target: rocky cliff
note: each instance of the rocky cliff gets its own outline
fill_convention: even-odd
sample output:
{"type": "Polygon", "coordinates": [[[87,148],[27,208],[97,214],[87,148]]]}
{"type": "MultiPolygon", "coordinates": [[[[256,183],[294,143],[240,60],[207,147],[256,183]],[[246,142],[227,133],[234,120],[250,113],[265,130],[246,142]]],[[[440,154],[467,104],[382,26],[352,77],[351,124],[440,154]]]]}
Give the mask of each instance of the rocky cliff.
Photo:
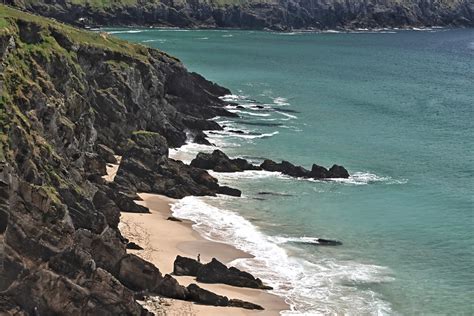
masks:
{"type": "Polygon", "coordinates": [[[180,286],[170,275],[163,277],[158,269],[138,257],[126,254],[126,241],[117,230],[121,211],[148,211],[132,202],[137,191],[162,193],[175,197],[214,194],[223,188],[205,171],[168,159],[168,147],[182,145],[188,136],[199,133],[202,129],[220,129],[218,125],[208,119],[217,115],[232,115],[223,109],[224,103],[217,97],[230,92],[196,74],[188,72],[178,60],[162,52],[122,41],[106,35],[81,31],[54,21],[28,14],[0,5],[0,306],[0,311],[15,315],[144,315],[148,313],[135,300],[135,295],[144,291],[177,298],[196,300],[196,285],[190,290],[180,286]],[[114,154],[123,155],[116,182],[108,183],[102,177],[106,172],[106,162],[114,159],[114,154]]]}
{"type": "Polygon", "coordinates": [[[440,26],[474,26],[474,3],[469,0],[113,0],[105,0],[99,1],[83,0],[5,0],[9,4],[76,25],[148,25],[190,27],[223,27],[257,29],[269,28],[279,30],[299,29],[304,28],[327,29],[343,28],[347,29],[362,28],[440,26]]]}

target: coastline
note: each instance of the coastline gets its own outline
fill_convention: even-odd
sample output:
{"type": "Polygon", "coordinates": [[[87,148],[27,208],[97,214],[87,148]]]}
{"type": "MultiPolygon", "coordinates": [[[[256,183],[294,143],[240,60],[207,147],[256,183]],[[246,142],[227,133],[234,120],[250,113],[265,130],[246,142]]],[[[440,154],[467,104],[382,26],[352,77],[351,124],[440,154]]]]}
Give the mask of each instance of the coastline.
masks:
{"type": "MultiPolygon", "coordinates": [[[[248,258],[252,256],[230,245],[222,243],[206,240],[193,229],[191,221],[183,220],[182,222],[167,220],[171,214],[171,206],[176,200],[160,195],[143,193],[138,195],[143,199],[136,203],[150,208],[150,214],[121,212],[121,220],[119,227],[123,235],[131,241],[140,245],[144,250],[127,250],[155,264],[163,274],[172,273],[174,259],[179,255],[194,258],[200,253],[202,262],[208,262],[214,257],[226,265],[238,258],[248,258]]],[[[262,290],[235,287],[222,284],[208,284],[196,282],[193,277],[183,276],[175,276],[179,283],[186,286],[191,283],[197,283],[203,288],[228,297],[249,301],[264,307],[263,311],[245,309],[230,307],[219,307],[199,305],[188,302],[170,299],[163,299],[159,305],[160,313],[164,310],[165,314],[208,315],[279,315],[281,311],[289,309],[289,305],[280,297],[262,290]]],[[[149,308],[153,308],[153,302],[142,302],[149,308]]]]}

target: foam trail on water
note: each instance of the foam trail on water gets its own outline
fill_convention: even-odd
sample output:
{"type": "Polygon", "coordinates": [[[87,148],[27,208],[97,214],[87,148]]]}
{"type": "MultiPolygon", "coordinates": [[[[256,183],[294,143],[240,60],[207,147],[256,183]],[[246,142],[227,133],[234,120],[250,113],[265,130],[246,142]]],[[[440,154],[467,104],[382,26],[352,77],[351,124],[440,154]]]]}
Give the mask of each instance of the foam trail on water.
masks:
{"type": "Polygon", "coordinates": [[[277,131],[270,133],[266,133],[253,135],[249,134],[240,134],[227,131],[223,130],[225,131],[213,131],[212,136],[213,138],[224,137],[236,137],[240,138],[249,139],[268,138],[278,134],[280,133],[277,131]]]}
{"type": "Polygon", "coordinates": [[[111,34],[122,34],[129,33],[131,34],[136,33],[140,33],[146,31],[144,30],[124,30],[122,31],[109,31],[106,33],[111,34]]]}
{"type": "Polygon", "coordinates": [[[280,106],[282,106],[291,105],[289,104],[287,99],[282,97],[277,97],[273,99],[274,104],[280,106]]]}

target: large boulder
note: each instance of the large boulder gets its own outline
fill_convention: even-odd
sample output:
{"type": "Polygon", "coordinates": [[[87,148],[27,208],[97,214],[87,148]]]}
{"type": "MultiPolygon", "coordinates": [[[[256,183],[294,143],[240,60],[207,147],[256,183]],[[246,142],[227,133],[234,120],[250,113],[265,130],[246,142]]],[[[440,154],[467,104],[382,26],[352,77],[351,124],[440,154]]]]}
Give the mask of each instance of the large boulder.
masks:
{"type": "Polygon", "coordinates": [[[231,196],[240,197],[242,193],[240,190],[226,186],[220,186],[218,190],[217,189],[217,193],[222,194],[228,195],[231,196]]]}
{"type": "Polygon", "coordinates": [[[350,175],[349,174],[347,170],[342,166],[337,165],[333,165],[329,170],[329,178],[349,178],[350,175]]]}
{"type": "Polygon", "coordinates": [[[214,293],[204,289],[193,283],[193,284],[188,285],[187,289],[188,291],[188,299],[201,304],[217,306],[229,306],[229,300],[227,297],[218,295],[214,293]]]}
{"type": "Polygon", "coordinates": [[[192,276],[196,276],[199,270],[203,265],[203,264],[191,258],[183,257],[178,255],[175,260],[174,263],[173,274],[179,276],[183,275],[192,276]]]}
{"type": "Polygon", "coordinates": [[[154,290],[154,292],[163,296],[170,298],[183,300],[187,299],[189,294],[187,289],[183,286],[178,283],[179,282],[167,273],[164,278],[158,283],[154,290]]]}
{"type": "Polygon", "coordinates": [[[216,259],[214,257],[212,261],[202,266],[198,271],[196,280],[200,282],[207,283],[222,283],[234,286],[243,287],[255,288],[260,289],[272,289],[271,287],[264,285],[260,279],[254,277],[250,274],[246,272],[240,270],[234,267],[228,268],[223,264],[216,259]]]}
{"type": "Polygon", "coordinates": [[[121,283],[122,283],[129,288],[135,291],[150,291],[156,288],[158,284],[162,280],[162,276],[158,268],[157,268],[152,264],[137,256],[132,254],[126,254],[120,262],[119,271],[117,276],[121,283]]]}
{"type": "Polygon", "coordinates": [[[328,178],[329,173],[327,169],[324,167],[320,166],[316,164],[313,164],[309,176],[312,178],[317,179],[321,179],[328,178]]]}
{"type": "Polygon", "coordinates": [[[240,172],[246,170],[261,170],[261,168],[253,165],[249,163],[244,159],[240,158],[234,159],[229,158],[226,154],[219,150],[214,150],[211,154],[207,153],[198,153],[195,159],[191,160],[191,166],[203,169],[213,170],[217,172],[240,172]]]}

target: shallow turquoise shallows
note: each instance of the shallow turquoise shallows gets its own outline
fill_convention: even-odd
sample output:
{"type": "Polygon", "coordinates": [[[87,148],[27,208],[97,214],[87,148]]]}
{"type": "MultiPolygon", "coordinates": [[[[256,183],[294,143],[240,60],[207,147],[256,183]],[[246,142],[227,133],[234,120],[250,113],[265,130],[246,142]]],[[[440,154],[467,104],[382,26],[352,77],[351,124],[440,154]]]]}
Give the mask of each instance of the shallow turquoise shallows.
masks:
{"type": "MultiPolygon", "coordinates": [[[[374,33],[282,33],[239,31],[136,29],[106,29],[117,36],[164,50],[180,58],[188,68],[232,90],[233,95],[226,98],[241,104],[240,108],[229,108],[240,115],[239,119],[217,118],[227,131],[210,134],[212,140],[231,156],[242,156],[258,163],[264,157],[280,160],[284,159],[310,168],[313,162],[328,167],[335,163],[345,166],[353,176],[348,180],[320,182],[287,178],[277,174],[264,172],[218,175],[221,182],[240,188],[244,194],[243,198],[186,198],[173,208],[176,214],[196,221],[195,228],[210,238],[223,240],[255,255],[256,259],[236,260],[235,265],[249,269],[275,287],[275,293],[286,297],[293,307],[293,313],[324,314],[338,313],[361,314],[473,314],[474,282],[473,156],[474,86],[474,30],[387,31],[374,33]],[[323,247],[317,245],[317,237],[343,241],[342,247],[323,247]],[[229,129],[243,130],[248,134],[233,134],[229,129]]],[[[195,154],[190,144],[182,153],[195,154]]]]}

